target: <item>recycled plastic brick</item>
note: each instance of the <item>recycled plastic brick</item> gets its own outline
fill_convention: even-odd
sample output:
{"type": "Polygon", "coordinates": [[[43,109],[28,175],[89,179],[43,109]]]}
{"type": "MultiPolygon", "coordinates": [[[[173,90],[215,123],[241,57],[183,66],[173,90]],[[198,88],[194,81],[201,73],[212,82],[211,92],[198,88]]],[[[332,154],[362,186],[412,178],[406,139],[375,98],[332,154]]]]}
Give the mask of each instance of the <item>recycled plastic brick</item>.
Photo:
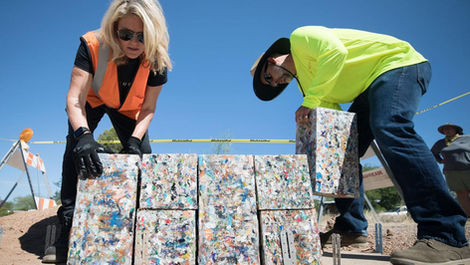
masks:
{"type": "Polygon", "coordinates": [[[69,243],[68,264],[132,264],[134,223],[136,204],[138,165],[140,159],[138,155],[108,154],[99,154],[104,170],[103,175],[95,179],[89,179],[79,180],[73,223],[69,243]]]}
{"type": "Polygon", "coordinates": [[[306,125],[297,124],[296,143],[296,153],[301,154],[307,154],[310,170],[311,177],[315,184],[314,190],[314,194],[325,196],[338,197],[359,197],[359,180],[357,126],[356,118],[354,113],[322,108],[316,108],[311,111],[310,119],[311,123],[306,125]]]}
{"type": "Polygon", "coordinates": [[[287,210],[261,211],[260,216],[262,239],[262,252],[264,264],[284,264],[282,255],[281,242],[281,233],[289,231],[294,235],[294,244],[297,262],[294,264],[320,264],[320,258],[322,254],[321,249],[318,226],[315,220],[316,213],[314,209],[309,210],[287,210]]]}
{"type": "Polygon", "coordinates": [[[236,207],[214,206],[208,206],[199,209],[199,229],[198,256],[199,264],[250,264],[248,265],[260,264],[258,222],[255,208],[250,209],[240,206],[236,207]]]}
{"type": "Polygon", "coordinates": [[[141,191],[140,200],[140,208],[161,209],[197,209],[197,154],[147,154],[143,156],[142,163],[141,191]]]}
{"type": "Polygon", "coordinates": [[[136,241],[135,264],[183,264],[187,265],[196,264],[196,210],[139,210],[137,214],[136,241]]]}
{"type": "Polygon", "coordinates": [[[253,156],[243,155],[199,155],[199,225],[198,256],[199,264],[260,264],[259,253],[258,224],[256,206],[253,156]]]}
{"type": "Polygon", "coordinates": [[[242,207],[251,210],[256,209],[256,205],[253,155],[199,155],[199,208],[206,206],[242,207]]]}
{"type": "Polygon", "coordinates": [[[299,209],[314,208],[312,197],[312,185],[309,173],[307,155],[255,155],[255,167],[258,201],[258,210],[271,209],[299,209]]]}

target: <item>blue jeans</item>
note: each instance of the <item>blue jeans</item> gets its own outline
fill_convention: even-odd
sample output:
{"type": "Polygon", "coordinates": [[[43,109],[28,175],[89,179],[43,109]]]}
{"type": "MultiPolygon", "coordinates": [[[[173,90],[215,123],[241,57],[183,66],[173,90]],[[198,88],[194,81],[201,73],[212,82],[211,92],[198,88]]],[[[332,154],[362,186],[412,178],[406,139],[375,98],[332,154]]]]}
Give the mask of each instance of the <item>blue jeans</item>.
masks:
{"type": "MultiPolygon", "coordinates": [[[[402,191],[407,208],[413,219],[418,225],[417,239],[426,238],[435,239],[444,243],[459,247],[467,245],[464,228],[467,218],[464,212],[457,202],[451,196],[438,166],[431,152],[423,140],[414,130],[414,124],[412,120],[416,112],[420,98],[426,92],[431,76],[431,68],[429,62],[393,69],[381,75],[369,86],[367,90],[355,99],[348,111],[357,113],[359,138],[359,156],[363,155],[373,139],[375,139],[391,169],[402,191]]],[[[336,204],[341,216],[336,217],[335,229],[351,233],[367,234],[367,221],[363,214],[364,203],[363,196],[362,173],[361,177],[361,197],[356,199],[336,199],[336,204]]]]}

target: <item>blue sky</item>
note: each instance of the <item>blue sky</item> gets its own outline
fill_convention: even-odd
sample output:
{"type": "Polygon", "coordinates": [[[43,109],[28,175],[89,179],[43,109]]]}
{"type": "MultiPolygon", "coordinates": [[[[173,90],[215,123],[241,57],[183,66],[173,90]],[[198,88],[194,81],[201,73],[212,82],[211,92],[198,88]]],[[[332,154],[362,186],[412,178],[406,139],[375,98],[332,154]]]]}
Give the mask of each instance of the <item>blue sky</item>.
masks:
{"type": "MultiPolygon", "coordinates": [[[[158,101],[156,115],[149,128],[150,139],[205,139],[209,138],[260,139],[295,139],[294,113],[303,100],[295,84],[290,84],[284,93],[271,102],[263,102],[254,97],[249,70],[255,59],[278,37],[287,37],[297,27],[305,25],[321,25],[329,27],[352,28],[392,35],[409,42],[432,63],[433,77],[427,94],[422,97],[419,111],[469,91],[470,25],[470,0],[397,0],[393,1],[371,0],[331,0],[325,1],[303,0],[281,1],[214,0],[186,1],[162,0],[170,35],[170,55],[174,65],[158,101]]],[[[65,140],[67,121],[65,110],[65,98],[69,87],[70,75],[80,36],[90,30],[98,28],[110,1],[85,0],[75,1],[52,0],[48,1],[7,1],[2,4],[3,11],[0,21],[3,26],[0,48],[0,111],[1,115],[0,148],[1,157],[13,143],[4,139],[17,139],[23,128],[31,128],[35,131],[32,141],[65,140]]],[[[436,128],[447,121],[458,124],[470,131],[469,107],[470,95],[455,101],[419,115],[415,119],[416,129],[430,146],[441,137],[436,128]]],[[[53,183],[60,180],[64,144],[31,144],[31,152],[40,154],[45,163],[49,180],[53,183]]],[[[231,154],[291,154],[295,152],[295,144],[256,144],[240,143],[231,145],[231,154]]],[[[155,153],[212,153],[211,145],[199,143],[175,143],[161,144],[153,143],[152,148],[155,153]]],[[[21,172],[6,166],[0,173],[0,198],[4,197],[21,172]]],[[[112,126],[106,116],[95,133],[95,137],[112,126]]],[[[13,197],[28,194],[27,183],[24,178],[13,197]]],[[[33,183],[42,181],[41,176],[32,171],[33,183]]]]}

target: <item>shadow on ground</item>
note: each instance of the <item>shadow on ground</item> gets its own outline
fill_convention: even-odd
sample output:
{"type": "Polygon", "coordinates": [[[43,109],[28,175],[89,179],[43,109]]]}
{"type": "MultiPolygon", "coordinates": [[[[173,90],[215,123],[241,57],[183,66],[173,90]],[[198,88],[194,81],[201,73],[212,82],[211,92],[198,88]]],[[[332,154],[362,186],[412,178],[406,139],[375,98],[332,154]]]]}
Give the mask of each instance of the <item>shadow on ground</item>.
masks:
{"type": "MultiPolygon", "coordinates": [[[[341,258],[350,259],[367,260],[386,261],[390,261],[390,257],[388,256],[381,256],[377,254],[378,255],[363,253],[341,253],[341,258]]],[[[330,252],[324,252],[323,256],[328,257],[332,257],[332,253],[330,252]]]]}
{"type": "Polygon", "coordinates": [[[24,235],[19,238],[20,243],[23,250],[36,255],[41,259],[44,255],[46,238],[46,234],[47,226],[55,224],[57,228],[56,236],[59,230],[60,232],[60,227],[57,216],[53,216],[42,220],[32,225],[24,235]]]}

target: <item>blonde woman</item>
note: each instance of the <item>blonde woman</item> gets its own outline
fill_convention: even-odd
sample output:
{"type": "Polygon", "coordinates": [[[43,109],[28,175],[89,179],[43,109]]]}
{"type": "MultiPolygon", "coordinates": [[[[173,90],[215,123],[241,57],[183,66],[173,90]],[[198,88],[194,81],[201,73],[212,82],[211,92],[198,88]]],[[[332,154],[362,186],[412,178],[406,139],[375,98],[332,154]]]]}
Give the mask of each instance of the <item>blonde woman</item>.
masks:
{"type": "Polygon", "coordinates": [[[62,227],[60,236],[55,244],[47,249],[43,259],[43,263],[61,263],[67,260],[68,240],[75,204],[77,177],[87,178],[101,175],[103,168],[97,153],[106,151],[94,140],[93,132],[104,114],[108,115],[124,148],[121,153],[135,154],[152,153],[147,130],[155,112],[157,100],[163,85],[167,80],[167,72],[172,66],[168,53],[169,39],[165,20],[161,6],[156,0],[114,0],[103,17],[101,29],[87,33],[82,36],[72,72],[70,86],[67,96],[66,106],[69,126],[63,164],[61,195],[62,206],[57,210],[62,227]]]}

